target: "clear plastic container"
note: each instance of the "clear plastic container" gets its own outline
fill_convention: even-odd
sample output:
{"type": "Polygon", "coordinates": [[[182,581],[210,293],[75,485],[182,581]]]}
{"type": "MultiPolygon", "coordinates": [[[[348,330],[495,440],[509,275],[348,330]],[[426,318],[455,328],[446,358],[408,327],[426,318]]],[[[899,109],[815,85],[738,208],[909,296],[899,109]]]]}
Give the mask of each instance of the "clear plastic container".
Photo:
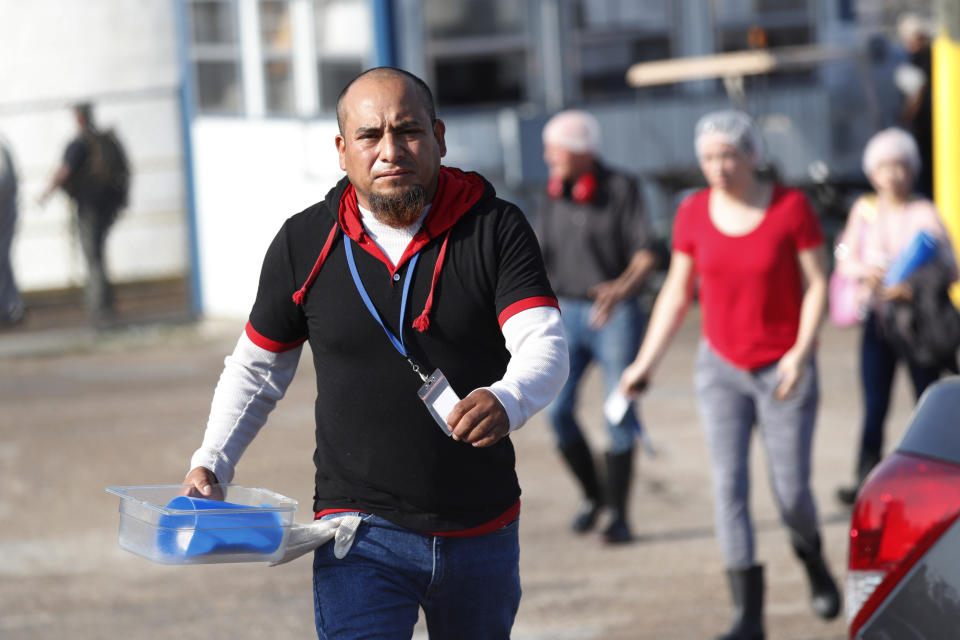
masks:
{"type": "Polygon", "coordinates": [[[126,550],[155,562],[165,564],[189,564],[272,561],[280,559],[284,555],[297,504],[295,500],[262,488],[248,488],[233,484],[213,485],[222,492],[223,501],[184,496],[190,486],[182,485],[107,487],[106,491],[120,497],[119,545],[126,550]]]}

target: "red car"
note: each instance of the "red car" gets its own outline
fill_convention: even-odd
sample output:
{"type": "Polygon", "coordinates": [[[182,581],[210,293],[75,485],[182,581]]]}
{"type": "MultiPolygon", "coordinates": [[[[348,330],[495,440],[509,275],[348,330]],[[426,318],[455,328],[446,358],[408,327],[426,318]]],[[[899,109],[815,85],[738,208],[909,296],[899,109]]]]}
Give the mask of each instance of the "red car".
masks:
{"type": "Polygon", "coordinates": [[[849,567],[846,586],[846,603],[850,638],[883,640],[960,639],[960,448],[960,376],[936,382],[923,394],[913,415],[908,429],[895,452],[881,462],[865,481],[855,504],[850,528],[849,567]]]}

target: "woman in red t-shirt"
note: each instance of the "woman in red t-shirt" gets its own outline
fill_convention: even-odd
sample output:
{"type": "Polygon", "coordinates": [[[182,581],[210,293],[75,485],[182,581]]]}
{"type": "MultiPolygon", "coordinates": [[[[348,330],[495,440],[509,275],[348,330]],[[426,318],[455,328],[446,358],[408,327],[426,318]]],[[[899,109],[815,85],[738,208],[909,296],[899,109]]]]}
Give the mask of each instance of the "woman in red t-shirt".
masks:
{"type": "Polygon", "coordinates": [[[621,387],[628,395],[645,389],[693,300],[695,283],[698,278],[703,334],[696,365],[695,386],[711,457],[717,538],[728,568],[727,575],[736,607],[734,625],[721,639],[763,638],[763,568],[755,564],[753,528],[749,511],[749,443],[754,424],[762,431],[777,506],[810,580],[812,607],[821,618],[834,618],[839,612],[839,592],[822,556],[816,509],[809,483],[812,437],[819,396],[814,347],[826,304],[827,283],[823,235],[815,214],[801,191],[758,179],[755,172],[761,146],[760,136],[748,115],[733,110],[706,114],[696,126],[696,152],[709,187],[688,197],[679,207],[674,221],[671,263],[638,355],[622,375],[621,387]]]}

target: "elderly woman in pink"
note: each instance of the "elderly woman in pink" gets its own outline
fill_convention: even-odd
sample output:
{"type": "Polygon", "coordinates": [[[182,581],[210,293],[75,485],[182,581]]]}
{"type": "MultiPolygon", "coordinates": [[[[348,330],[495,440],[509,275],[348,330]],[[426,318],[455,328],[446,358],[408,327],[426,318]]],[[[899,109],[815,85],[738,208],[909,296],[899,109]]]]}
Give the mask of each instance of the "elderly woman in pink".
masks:
{"type": "Polygon", "coordinates": [[[916,142],[905,130],[890,127],[871,138],[864,151],[863,168],[876,192],[862,197],[853,205],[837,251],[837,268],[842,274],[859,281],[863,324],[860,371],[864,402],[864,416],[856,469],[856,483],[850,487],[841,487],[837,492],[838,499],[845,504],[853,504],[860,484],[882,457],[884,424],[890,402],[893,377],[898,361],[904,360],[910,374],[916,397],[920,396],[926,387],[937,379],[944,368],[956,368],[952,358],[937,364],[917,362],[897,349],[890,332],[884,330],[884,304],[893,301],[908,301],[915,294],[910,284],[884,285],[884,279],[893,261],[913,240],[919,232],[926,232],[937,241],[936,259],[948,282],[956,278],[956,267],[950,243],[935,206],[930,200],[911,193],[921,162],[916,142]]]}

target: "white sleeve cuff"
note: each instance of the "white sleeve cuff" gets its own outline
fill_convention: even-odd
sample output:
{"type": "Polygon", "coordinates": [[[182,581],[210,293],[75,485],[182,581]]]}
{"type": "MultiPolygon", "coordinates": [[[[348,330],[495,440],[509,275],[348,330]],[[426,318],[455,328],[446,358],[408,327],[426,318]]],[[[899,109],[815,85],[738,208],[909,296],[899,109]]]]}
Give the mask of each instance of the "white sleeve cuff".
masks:
{"type": "Polygon", "coordinates": [[[190,469],[200,466],[210,469],[221,483],[228,483],[233,479],[235,467],[246,448],[258,433],[278,400],[283,397],[296,371],[303,345],[281,353],[274,353],[256,345],[243,333],[233,353],[225,359],[225,365],[214,393],[207,425],[201,447],[191,456],[190,469]]]}
{"type": "Polygon", "coordinates": [[[507,349],[512,354],[503,378],[487,387],[497,398],[503,406],[509,419],[511,431],[521,427],[529,418],[542,409],[555,397],[566,380],[569,370],[569,359],[559,311],[553,307],[535,307],[515,314],[504,323],[502,329],[507,349]]]}

